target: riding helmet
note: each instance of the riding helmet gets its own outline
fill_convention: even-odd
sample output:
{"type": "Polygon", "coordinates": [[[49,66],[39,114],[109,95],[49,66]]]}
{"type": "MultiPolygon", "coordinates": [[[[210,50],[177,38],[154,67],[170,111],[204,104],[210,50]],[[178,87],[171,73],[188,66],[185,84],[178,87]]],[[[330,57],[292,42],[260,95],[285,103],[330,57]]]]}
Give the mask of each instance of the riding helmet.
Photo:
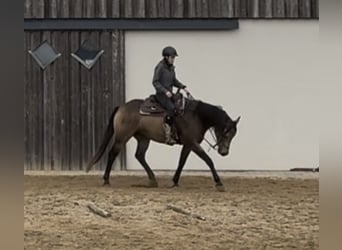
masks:
{"type": "Polygon", "coordinates": [[[162,55],[163,57],[168,56],[178,56],[178,54],[175,48],[171,46],[168,46],[164,48],[162,52],[162,55]]]}

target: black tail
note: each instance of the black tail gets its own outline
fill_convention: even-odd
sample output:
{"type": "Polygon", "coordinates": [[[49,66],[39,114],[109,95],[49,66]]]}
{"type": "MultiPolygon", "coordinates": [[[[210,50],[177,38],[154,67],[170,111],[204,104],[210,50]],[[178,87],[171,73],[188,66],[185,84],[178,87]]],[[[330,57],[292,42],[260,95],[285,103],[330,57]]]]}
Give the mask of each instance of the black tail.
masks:
{"type": "Polygon", "coordinates": [[[113,112],[109,120],[109,121],[104,137],[103,141],[97,152],[92,159],[88,165],[87,164],[86,172],[89,172],[92,166],[98,162],[103,155],[105,151],[107,146],[111,139],[114,133],[114,129],[113,122],[114,117],[119,108],[120,107],[116,107],[113,112]]]}

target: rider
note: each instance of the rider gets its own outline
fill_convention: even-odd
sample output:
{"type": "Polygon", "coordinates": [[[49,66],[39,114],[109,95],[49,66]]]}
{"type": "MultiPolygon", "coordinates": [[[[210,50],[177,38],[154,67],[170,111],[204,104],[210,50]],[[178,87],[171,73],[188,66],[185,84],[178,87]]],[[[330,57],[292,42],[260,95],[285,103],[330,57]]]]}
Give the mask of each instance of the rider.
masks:
{"type": "Polygon", "coordinates": [[[166,143],[171,144],[176,143],[172,136],[171,127],[172,129],[173,120],[176,110],[175,106],[172,100],[173,93],[172,92],[172,88],[175,87],[183,89],[187,92],[186,87],[176,78],[174,62],[176,56],[178,56],[176,49],[170,46],[163,48],[162,53],[163,59],[158,63],[154,70],[154,74],[152,83],[156,90],[156,98],[159,103],[167,110],[167,115],[165,119],[164,127],[166,138],[166,143]]]}

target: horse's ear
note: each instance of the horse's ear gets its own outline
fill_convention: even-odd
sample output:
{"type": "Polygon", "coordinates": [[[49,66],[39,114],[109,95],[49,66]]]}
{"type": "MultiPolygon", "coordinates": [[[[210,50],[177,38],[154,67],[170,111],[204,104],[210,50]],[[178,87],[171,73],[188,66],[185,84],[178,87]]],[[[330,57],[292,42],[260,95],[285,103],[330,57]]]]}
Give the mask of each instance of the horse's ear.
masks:
{"type": "Polygon", "coordinates": [[[234,121],[237,125],[239,123],[241,116],[240,116],[234,121]]]}

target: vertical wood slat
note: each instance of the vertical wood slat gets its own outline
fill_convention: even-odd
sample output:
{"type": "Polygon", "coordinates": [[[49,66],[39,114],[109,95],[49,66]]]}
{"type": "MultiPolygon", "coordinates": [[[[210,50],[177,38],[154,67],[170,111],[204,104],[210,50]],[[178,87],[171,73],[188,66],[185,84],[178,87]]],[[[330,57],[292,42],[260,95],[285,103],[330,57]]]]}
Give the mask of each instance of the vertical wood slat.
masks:
{"type": "Polygon", "coordinates": [[[32,1],[34,0],[25,0],[24,3],[24,18],[31,18],[32,16],[32,1]]]}
{"type": "MultiPolygon", "coordinates": [[[[36,96],[37,92],[35,86],[38,80],[37,77],[37,71],[39,71],[39,67],[32,57],[31,66],[31,81],[32,81],[30,85],[31,90],[30,103],[31,101],[30,114],[30,118],[32,127],[31,130],[32,131],[31,138],[30,149],[31,147],[31,169],[36,169],[36,162],[35,160],[36,156],[35,141],[36,128],[37,124],[36,119],[36,111],[37,113],[36,104],[37,99],[36,96]]],[[[32,50],[37,47],[39,43],[39,39],[37,39],[37,36],[38,32],[32,32],[30,38],[30,46],[31,50],[32,50]]]]}
{"type": "MultiPolygon", "coordinates": [[[[39,169],[43,169],[44,165],[43,159],[44,149],[44,129],[42,126],[44,117],[43,116],[44,106],[43,108],[44,103],[43,86],[44,88],[43,80],[44,80],[43,76],[43,72],[40,68],[39,70],[37,70],[38,76],[39,74],[38,81],[34,84],[37,84],[37,94],[36,98],[38,103],[38,105],[36,108],[38,113],[35,120],[37,123],[36,137],[37,139],[36,143],[38,143],[37,147],[38,149],[36,163],[37,168],[39,169]]],[[[41,33],[38,35],[40,40],[39,42],[42,42],[42,32],[38,32],[41,33]]]]}
{"type": "Polygon", "coordinates": [[[107,0],[98,0],[98,12],[95,14],[97,14],[96,16],[100,18],[106,18],[107,16],[107,0]]]}
{"type": "MultiPolygon", "coordinates": [[[[62,97],[64,91],[60,85],[61,71],[60,67],[61,63],[60,58],[52,64],[48,66],[53,79],[50,83],[52,89],[50,93],[52,97],[51,107],[52,111],[49,115],[51,116],[52,124],[52,154],[53,170],[61,170],[62,166],[61,165],[62,152],[61,151],[61,140],[62,140],[61,136],[61,132],[62,128],[61,129],[62,112],[64,105],[62,97]]],[[[58,50],[60,50],[59,45],[61,41],[61,37],[60,32],[54,30],[51,34],[51,45],[58,50]]]]}
{"type": "Polygon", "coordinates": [[[132,0],[125,0],[124,3],[124,17],[129,18],[133,17],[133,4],[132,0]]]}
{"type": "MultiPolygon", "coordinates": [[[[104,108],[105,112],[103,118],[103,128],[99,135],[100,136],[102,137],[109,121],[110,115],[111,115],[114,108],[114,99],[115,101],[114,93],[111,86],[113,83],[113,70],[112,47],[112,32],[105,32],[103,36],[104,37],[103,42],[103,48],[108,52],[104,54],[104,64],[109,66],[103,68],[104,70],[104,74],[103,74],[105,86],[104,95],[104,99],[106,100],[106,104],[104,108]]],[[[107,164],[106,163],[104,159],[103,160],[103,165],[107,164]]]]}
{"type": "MultiPolygon", "coordinates": [[[[99,46],[105,51],[101,58],[99,62],[100,72],[98,84],[99,83],[102,88],[98,88],[97,93],[97,105],[95,106],[95,110],[98,115],[96,122],[97,122],[97,125],[95,141],[95,150],[97,150],[102,141],[104,133],[106,129],[108,123],[110,110],[113,108],[111,104],[112,100],[110,94],[109,88],[109,84],[111,81],[111,70],[112,66],[111,53],[111,44],[110,39],[111,37],[110,32],[100,32],[100,42],[99,46]]],[[[100,170],[104,168],[106,163],[106,157],[102,157],[102,158],[98,164],[100,166],[100,170]]]]}
{"type": "MultiPolygon", "coordinates": [[[[80,70],[80,63],[73,58],[70,58],[71,71],[70,74],[70,95],[71,101],[70,105],[71,125],[71,149],[70,147],[71,155],[71,170],[80,170],[82,162],[81,145],[81,93],[80,70]]],[[[71,32],[70,39],[70,50],[73,52],[77,51],[80,45],[80,37],[79,32],[71,32]]]]}
{"type": "MultiPolygon", "coordinates": [[[[81,134],[81,167],[82,171],[85,165],[90,159],[88,152],[88,149],[90,134],[88,130],[88,127],[90,123],[87,118],[88,118],[88,111],[90,108],[88,107],[89,101],[88,94],[89,96],[89,83],[88,76],[89,72],[81,64],[80,70],[80,74],[81,94],[81,108],[81,122],[80,126],[81,134]]],[[[82,31],[81,33],[80,31],[80,37],[81,35],[80,41],[81,45],[88,37],[87,32],[82,31]]]]}
{"type": "Polygon", "coordinates": [[[234,13],[235,17],[240,17],[240,0],[234,0],[234,13]]]}
{"type": "Polygon", "coordinates": [[[234,0],[221,0],[222,17],[229,18],[235,17],[234,16],[234,0]]]}
{"type": "Polygon", "coordinates": [[[69,170],[70,162],[70,148],[69,144],[70,134],[69,135],[70,127],[69,117],[70,111],[69,74],[70,74],[69,63],[70,57],[69,32],[59,32],[58,49],[63,52],[60,58],[58,63],[56,63],[57,73],[59,75],[58,80],[56,84],[56,88],[61,89],[57,99],[59,108],[60,116],[60,121],[57,122],[60,124],[60,132],[56,135],[59,137],[60,157],[60,166],[62,170],[69,170]],[[58,72],[63,72],[63,74],[59,74],[58,72]]]}
{"type": "Polygon", "coordinates": [[[281,18],[285,17],[285,0],[274,0],[273,3],[273,17],[277,18],[281,18]]]}
{"type": "MultiPolygon", "coordinates": [[[[98,72],[98,68],[99,64],[98,60],[93,67],[89,70],[88,69],[89,75],[89,98],[90,96],[89,103],[88,102],[90,109],[88,110],[89,132],[89,153],[86,163],[90,161],[88,160],[94,155],[95,151],[95,136],[96,130],[95,132],[96,127],[95,125],[97,121],[98,117],[95,111],[95,107],[97,99],[95,95],[96,95],[96,91],[98,87],[99,83],[97,82],[101,79],[96,79],[99,77],[98,72]]],[[[99,38],[98,35],[99,31],[91,31],[90,34],[89,38],[92,42],[95,47],[98,47],[99,38]]],[[[97,111],[100,112],[102,111],[97,111]]]]}
{"type": "Polygon", "coordinates": [[[95,17],[95,1],[93,0],[83,0],[83,17],[86,18],[90,18],[95,17]]]}
{"type": "Polygon", "coordinates": [[[145,8],[145,12],[147,17],[152,18],[154,18],[158,16],[158,0],[148,0],[146,3],[145,8]]]}
{"type": "MultiPolygon", "coordinates": [[[[63,72],[63,57],[66,57],[64,52],[58,62],[50,65],[50,67],[54,69],[55,79],[56,79],[55,86],[55,99],[54,106],[56,118],[55,123],[55,131],[54,140],[55,142],[54,147],[55,158],[54,156],[55,164],[55,169],[59,170],[63,170],[63,147],[65,137],[64,134],[64,116],[65,104],[64,100],[65,94],[65,87],[63,81],[63,77],[64,73],[60,74],[57,72],[63,72]]],[[[59,51],[63,51],[63,36],[64,32],[57,31],[59,32],[53,32],[53,47],[59,51]]],[[[59,14],[62,15],[62,12],[59,14]]]]}
{"type": "Polygon", "coordinates": [[[165,0],[163,1],[164,9],[164,16],[165,18],[169,18],[171,15],[171,1],[174,1],[172,0],[165,0]]]}
{"type": "Polygon", "coordinates": [[[32,57],[29,55],[28,50],[31,49],[31,33],[25,33],[24,40],[24,54],[25,62],[24,66],[25,72],[24,84],[25,88],[24,92],[25,96],[24,116],[25,126],[25,133],[24,137],[25,147],[25,161],[24,165],[25,169],[30,170],[32,169],[32,148],[31,144],[33,134],[31,129],[33,125],[32,122],[31,107],[32,99],[31,101],[32,95],[31,93],[32,89],[31,85],[32,81],[32,72],[31,65],[32,57]]]}
{"type": "Polygon", "coordinates": [[[202,15],[202,0],[195,0],[196,2],[196,12],[195,10],[196,14],[196,17],[201,17],[202,15]]]}
{"type": "Polygon", "coordinates": [[[57,0],[50,0],[49,5],[49,18],[57,18],[57,0]]]}
{"type": "Polygon", "coordinates": [[[290,18],[297,18],[298,16],[298,0],[285,0],[285,6],[286,16],[290,18]]]}
{"type": "MultiPolygon", "coordinates": [[[[30,103],[29,108],[30,108],[29,113],[30,117],[29,118],[31,127],[29,128],[30,132],[30,136],[29,145],[31,152],[31,169],[36,170],[41,168],[41,157],[43,149],[41,141],[42,137],[42,133],[41,120],[42,122],[41,113],[42,105],[40,95],[41,97],[41,85],[42,77],[41,70],[38,64],[35,62],[31,56],[31,67],[30,71],[31,77],[31,82],[27,85],[30,89],[30,93],[29,100],[30,103]]],[[[41,31],[31,33],[30,40],[30,50],[32,50],[40,44],[41,40],[41,31]]]]}
{"type": "MultiPolygon", "coordinates": [[[[49,170],[53,169],[53,123],[54,114],[53,105],[54,78],[54,76],[51,72],[51,67],[49,66],[44,70],[43,77],[43,102],[44,100],[43,109],[43,117],[44,139],[43,143],[44,147],[44,154],[43,158],[44,164],[44,169],[49,170]]],[[[43,38],[41,39],[48,41],[49,44],[52,45],[52,35],[50,31],[45,31],[47,32],[43,32],[43,38]]]]}
{"type": "Polygon", "coordinates": [[[311,0],[311,17],[314,18],[318,18],[319,16],[319,1],[317,0],[311,0]]]}
{"type": "Polygon", "coordinates": [[[209,16],[209,5],[208,1],[211,1],[209,0],[201,0],[201,17],[203,17],[204,18],[209,16]]]}
{"type": "Polygon", "coordinates": [[[273,14],[273,0],[265,0],[265,17],[268,18],[272,18],[273,14]]]}
{"type": "MultiPolygon", "coordinates": [[[[118,105],[122,105],[125,101],[126,90],[125,83],[125,64],[126,66],[125,59],[125,34],[123,30],[119,30],[118,33],[119,37],[118,56],[120,77],[120,81],[116,83],[119,87],[119,98],[118,98],[120,101],[118,105]]],[[[120,154],[120,164],[122,170],[126,165],[126,147],[124,147],[124,148],[120,154]]]]}
{"type": "MultiPolygon", "coordinates": [[[[91,109],[92,111],[91,89],[92,85],[91,78],[91,71],[82,66],[81,67],[81,113],[82,117],[81,120],[81,127],[82,135],[81,133],[82,141],[82,162],[81,169],[84,170],[84,167],[89,161],[92,156],[91,151],[92,132],[91,109]]],[[[81,43],[88,39],[92,40],[91,39],[91,32],[81,32],[81,43]]]]}
{"type": "Polygon", "coordinates": [[[299,0],[299,16],[303,18],[310,18],[311,16],[311,1],[309,0],[299,0]]]}
{"type": "MultiPolygon", "coordinates": [[[[99,134],[101,126],[104,104],[102,96],[102,90],[104,85],[101,70],[103,55],[102,55],[95,64],[91,70],[92,78],[92,111],[91,115],[92,123],[92,132],[91,153],[91,157],[94,155],[99,146],[99,142],[102,138],[99,134]]],[[[95,31],[93,37],[94,41],[95,41],[94,45],[99,49],[101,44],[100,36],[101,31],[95,31]]],[[[101,169],[101,164],[97,164],[94,169],[101,169]]]]}
{"type": "Polygon", "coordinates": [[[134,17],[141,18],[145,17],[145,0],[134,0],[133,4],[134,12],[134,17]]]}
{"type": "Polygon", "coordinates": [[[71,15],[69,6],[70,0],[59,0],[61,1],[60,5],[60,9],[61,9],[59,17],[65,18],[69,18],[71,15]]]}
{"type": "Polygon", "coordinates": [[[177,18],[182,18],[184,15],[184,11],[183,0],[173,0],[172,2],[171,0],[172,15],[170,16],[177,18]]]}
{"type": "Polygon", "coordinates": [[[70,32],[67,32],[67,38],[65,41],[66,51],[66,55],[68,59],[66,64],[65,67],[65,71],[68,71],[68,73],[65,77],[65,83],[67,88],[67,92],[66,96],[67,100],[66,115],[67,113],[66,132],[67,130],[66,139],[67,147],[66,151],[67,155],[67,160],[66,165],[68,170],[71,170],[72,162],[71,146],[72,140],[71,142],[72,130],[72,118],[71,109],[72,105],[71,98],[72,93],[71,90],[72,90],[71,85],[71,73],[72,75],[71,66],[71,62],[73,58],[71,58],[71,53],[74,51],[72,51],[70,42],[72,38],[71,36],[72,32],[68,31],[70,32]]]}
{"type": "MultiPolygon", "coordinates": [[[[97,137],[99,124],[101,121],[101,115],[103,111],[103,104],[101,101],[101,89],[103,84],[102,79],[100,72],[101,56],[92,68],[90,74],[91,72],[91,111],[90,115],[91,123],[91,130],[90,153],[90,159],[94,154],[98,147],[97,140],[98,142],[98,135],[97,137]]],[[[100,40],[100,36],[99,31],[93,31],[91,36],[95,47],[99,47],[100,40]]],[[[99,170],[102,165],[96,164],[94,170],[99,170]]]]}
{"type": "Polygon", "coordinates": [[[260,16],[259,9],[259,0],[254,0],[252,1],[248,1],[248,16],[254,18],[258,18],[260,16]]]}
{"type": "MultiPolygon", "coordinates": [[[[43,110],[42,114],[43,118],[43,124],[42,122],[43,132],[43,163],[42,170],[50,170],[50,162],[49,162],[51,150],[49,140],[51,131],[50,126],[51,125],[49,117],[50,109],[50,98],[48,98],[48,89],[50,76],[49,73],[49,68],[45,69],[43,73],[42,88],[43,110]]],[[[44,31],[42,35],[42,40],[44,41],[46,40],[50,45],[51,43],[51,32],[49,31],[44,31]]]]}
{"type": "Polygon", "coordinates": [[[45,3],[44,0],[32,0],[32,17],[35,18],[44,18],[44,13],[45,9],[44,4],[45,3]]]}
{"type": "Polygon", "coordinates": [[[266,5],[265,0],[259,0],[259,8],[258,6],[259,10],[259,17],[261,18],[265,18],[265,11],[266,5]]]}
{"type": "Polygon", "coordinates": [[[214,18],[221,17],[221,5],[220,0],[209,0],[209,17],[214,18]]]}
{"type": "Polygon", "coordinates": [[[188,1],[187,6],[188,4],[188,10],[186,16],[190,18],[192,18],[196,17],[196,0],[186,0],[188,1]]]}
{"type": "MultiPolygon", "coordinates": [[[[120,65],[119,56],[120,58],[119,49],[119,44],[120,38],[119,31],[115,30],[113,30],[111,35],[112,47],[112,52],[111,50],[112,56],[112,64],[113,62],[112,69],[112,75],[111,88],[112,93],[120,93],[119,85],[118,83],[122,81],[120,74],[120,65]]],[[[119,97],[118,99],[114,100],[113,101],[113,106],[119,105],[119,97]]]]}
{"type": "Polygon", "coordinates": [[[70,17],[75,18],[81,18],[82,16],[82,11],[83,7],[82,6],[83,0],[73,0],[71,1],[70,2],[70,7],[69,5],[70,11],[70,17]]]}
{"type": "Polygon", "coordinates": [[[157,17],[161,17],[161,18],[165,16],[165,4],[164,0],[158,0],[156,1],[157,13],[157,17]]]}
{"type": "Polygon", "coordinates": [[[248,0],[240,0],[240,4],[239,17],[242,18],[247,18],[248,16],[248,0]]]}
{"type": "MultiPolygon", "coordinates": [[[[27,169],[28,155],[27,153],[29,149],[28,142],[28,134],[29,132],[27,124],[28,124],[28,107],[29,103],[27,99],[28,95],[29,86],[28,85],[29,81],[27,80],[29,76],[28,77],[29,72],[28,69],[27,56],[26,52],[28,47],[27,44],[27,33],[24,33],[24,52],[23,50],[24,56],[24,130],[24,144],[25,152],[24,165],[24,169],[27,169]]],[[[25,11],[24,14],[25,16],[25,11]]]]}
{"type": "Polygon", "coordinates": [[[112,8],[112,16],[113,18],[117,18],[120,17],[120,0],[111,0],[112,8]]]}

